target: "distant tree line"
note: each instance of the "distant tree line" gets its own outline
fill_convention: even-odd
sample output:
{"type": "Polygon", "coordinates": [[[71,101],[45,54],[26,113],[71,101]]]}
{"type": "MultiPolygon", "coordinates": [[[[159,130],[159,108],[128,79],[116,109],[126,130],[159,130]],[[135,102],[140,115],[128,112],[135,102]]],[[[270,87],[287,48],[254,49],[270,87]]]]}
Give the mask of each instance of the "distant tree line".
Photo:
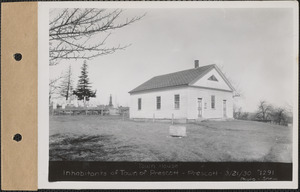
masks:
{"type": "Polygon", "coordinates": [[[235,119],[246,120],[248,120],[249,116],[249,113],[248,112],[244,112],[242,111],[242,107],[236,108],[235,106],[234,108],[234,114],[233,114],[235,119]]]}
{"type": "Polygon", "coordinates": [[[264,100],[263,100],[259,102],[257,109],[255,113],[243,112],[241,106],[240,108],[234,107],[233,114],[235,119],[244,120],[248,120],[264,122],[272,123],[286,126],[290,123],[292,123],[292,115],[290,107],[278,107],[271,104],[264,100]]]}

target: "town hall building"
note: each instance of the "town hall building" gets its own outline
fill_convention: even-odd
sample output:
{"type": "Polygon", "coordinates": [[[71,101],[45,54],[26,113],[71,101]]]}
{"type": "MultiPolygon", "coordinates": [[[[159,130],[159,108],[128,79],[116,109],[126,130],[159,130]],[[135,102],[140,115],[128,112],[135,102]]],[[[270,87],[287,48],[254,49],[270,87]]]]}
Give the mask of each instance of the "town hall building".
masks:
{"type": "Polygon", "coordinates": [[[129,92],[130,94],[130,118],[133,119],[147,118],[164,119],[180,119],[193,120],[233,118],[233,95],[234,89],[228,80],[218,67],[214,64],[199,67],[199,61],[195,59],[195,68],[154,77],[129,92]]]}

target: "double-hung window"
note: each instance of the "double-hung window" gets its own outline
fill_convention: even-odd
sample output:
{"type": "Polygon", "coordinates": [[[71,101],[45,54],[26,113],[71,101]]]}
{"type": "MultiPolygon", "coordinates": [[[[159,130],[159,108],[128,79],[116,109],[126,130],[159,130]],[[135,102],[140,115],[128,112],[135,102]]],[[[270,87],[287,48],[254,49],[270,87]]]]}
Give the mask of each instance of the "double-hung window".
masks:
{"type": "Polygon", "coordinates": [[[156,109],[159,110],[161,109],[161,96],[157,96],[156,99],[156,109]]]}
{"type": "Polygon", "coordinates": [[[178,94],[174,95],[174,103],[175,109],[179,109],[180,107],[180,96],[181,95],[178,94]]]}
{"type": "Polygon", "coordinates": [[[141,110],[142,106],[142,99],[140,98],[138,98],[138,110],[141,110]]]}
{"type": "Polygon", "coordinates": [[[211,95],[211,108],[214,109],[215,109],[215,95],[211,95]]]}

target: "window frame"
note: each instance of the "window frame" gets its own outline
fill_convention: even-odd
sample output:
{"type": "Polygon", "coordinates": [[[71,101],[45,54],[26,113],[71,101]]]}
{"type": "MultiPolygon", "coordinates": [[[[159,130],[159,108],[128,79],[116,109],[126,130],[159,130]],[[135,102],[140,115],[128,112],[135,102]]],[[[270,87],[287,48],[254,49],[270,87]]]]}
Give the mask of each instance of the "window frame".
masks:
{"type": "Polygon", "coordinates": [[[214,76],[216,75],[211,75],[208,79],[209,81],[213,81],[218,82],[218,79],[214,76]]]}
{"type": "Polygon", "coordinates": [[[180,94],[175,94],[174,97],[174,109],[180,109],[180,94]],[[176,97],[178,96],[178,101],[176,101],[176,97]]]}
{"type": "Polygon", "coordinates": [[[140,111],[142,108],[142,98],[138,98],[138,110],[140,111]]]}
{"type": "Polygon", "coordinates": [[[156,96],[156,110],[161,110],[161,96],[156,96]],[[159,107],[158,108],[158,106],[159,106],[159,107]]]}
{"type": "Polygon", "coordinates": [[[216,100],[215,95],[211,95],[211,109],[216,109],[216,100]]]}

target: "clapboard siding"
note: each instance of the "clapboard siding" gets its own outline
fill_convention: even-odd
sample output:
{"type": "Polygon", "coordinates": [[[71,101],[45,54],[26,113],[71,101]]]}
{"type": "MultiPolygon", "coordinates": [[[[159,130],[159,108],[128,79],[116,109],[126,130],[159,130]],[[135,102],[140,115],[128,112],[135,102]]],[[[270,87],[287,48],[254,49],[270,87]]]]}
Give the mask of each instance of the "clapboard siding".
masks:
{"type": "Polygon", "coordinates": [[[131,94],[130,105],[130,118],[153,118],[154,115],[156,119],[157,118],[162,118],[171,119],[173,114],[176,119],[187,118],[187,91],[188,87],[183,87],[179,88],[170,88],[162,90],[156,91],[147,91],[147,92],[131,94]],[[175,110],[174,99],[174,95],[179,93],[180,97],[180,108],[175,110]],[[161,97],[161,109],[157,110],[156,107],[156,99],[157,95],[161,97]],[[142,106],[141,110],[138,110],[138,98],[142,98],[142,106]]]}
{"type": "Polygon", "coordinates": [[[233,115],[233,96],[232,92],[227,92],[219,90],[206,89],[202,88],[190,87],[188,89],[188,105],[189,107],[187,113],[188,114],[187,118],[190,119],[196,119],[198,118],[198,114],[197,103],[198,98],[202,98],[203,110],[203,118],[223,118],[223,100],[226,100],[227,110],[227,117],[232,119],[233,115]],[[215,95],[215,109],[211,109],[211,95],[215,95]]]}
{"type": "Polygon", "coordinates": [[[136,93],[131,95],[130,106],[130,118],[152,118],[154,117],[158,119],[168,119],[172,118],[172,113],[175,119],[198,119],[198,109],[197,102],[198,98],[202,98],[203,108],[203,118],[223,118],[223,100],[226,100],[227,118],[233,118],[233,101],[232,92],[202,88],[192,87],[183,87],[181,88],[170,88],[162,90],[157,91],[149,91],[141,93],[136,93]],[[180,97],[180,109],[175,109],[174,102],[174,95],[179,93],[180,97]],[[156,99],[157,95],[161,97],[161,109],[157,110],[156,107],[156,99]],[[215,95],[215,109],[211,109],[211,95],[215,95]],[[138,110],[138,100],[140,97],[142,100],[142,106],[141,110],[138,110]]]}

